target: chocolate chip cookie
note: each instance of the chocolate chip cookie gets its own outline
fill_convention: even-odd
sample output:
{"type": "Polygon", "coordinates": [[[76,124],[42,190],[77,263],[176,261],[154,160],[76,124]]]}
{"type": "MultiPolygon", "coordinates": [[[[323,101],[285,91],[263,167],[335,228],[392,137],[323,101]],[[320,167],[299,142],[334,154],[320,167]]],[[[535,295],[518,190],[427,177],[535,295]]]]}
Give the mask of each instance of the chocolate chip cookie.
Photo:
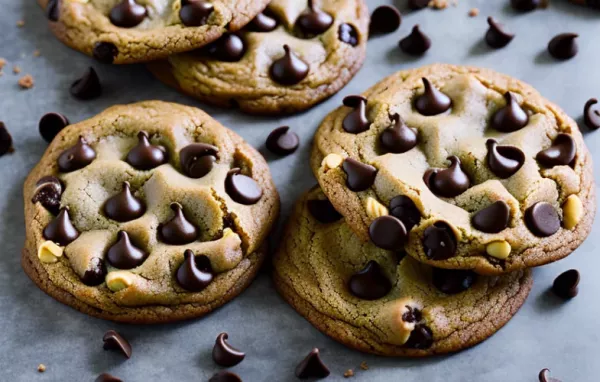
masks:
{"type": "Polygon", "coordinates": [[[245,112],[265,114],[277,114],[294,112],[306,109],[335,93],[349,81],[362,65],[364,59],[368,34],[368,11],[364,0],[273,0],[265,12],[260,14],[239,33],[225,33],[219,40],[202,49],[189,53],[170,56],[167,61],[149,64],[150,70],[162,81],[202,101],[224,107],[238,106],[245,112]]]}
{"type": "Polygon", "coordinates": [[[282,295],[296,310],[321,331],[348,346],[366,352],[392,356],[424,356],[457,351],[477,344],[495,333],[513,316],[524,302],[532,286],[531,271],[527,269],[500,276],[482,276],[467,270],[443,270],[420,263],[411,257],[377,247],[371,243],[362,241],[348,226],[319,189],[315,188],[303,196],[293,211],[282,243],[274,260],[274,278],[276,286],[282,295]]]}
{"type": "Polygon", "coordinates": [[[264,0],[37,0],[45,10],[51,30],[63,42],[69,46],[103,62],[119,64],[141,62],[164,58],[171,54],[193,50],[213,41],[226,32],[235,32],[244,26],[266,7],[269,1],[264,0]]]}
{"type": "Polygon", "coordinates": [[[167,322],[204,315],[239,294],[253,279],[266,255],[264,241],[278,213],[279,201],[268,167],[261,155],[241,138],[198,109],[159,101],[149,101],[128,105],[112,107],[91,119],[66,127],[54,139],[39,163],[28,176],[24,187],[26,239],[21,261],[25,271],[40,288],[58,300],[88,314],[117,321],[144,323],[167,322]]]}
{"type": "Polygon", "coordinates": [[[590,231],[596,208],[592,161],[576,123],[559,108],[544,98],[532,87],[514,78],[485,69],[447,65],[434,65],[400,72],[385,79],[360,96],[347,96],[344,105],[327,116],[316,134],[311,161],[314,172],[326,195],[360,237],[385,249],[406,252],[419,261],[441,268],[472,269],[481,274],[496,274],[548,263],[567,256],[581,244],[590,231]]]}

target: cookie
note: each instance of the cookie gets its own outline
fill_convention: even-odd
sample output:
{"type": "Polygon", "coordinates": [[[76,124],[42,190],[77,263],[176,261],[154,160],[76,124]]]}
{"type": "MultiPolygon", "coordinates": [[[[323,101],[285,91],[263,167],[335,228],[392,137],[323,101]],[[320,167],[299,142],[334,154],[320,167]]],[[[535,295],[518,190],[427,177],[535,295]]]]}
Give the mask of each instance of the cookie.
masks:
{"type": "Polygon", "coordinates": [[[569,0],[572,2],[581,5],[586,5],[593,8],[598,9],[600,9],[600,1],[598,0],[569,0]]]}
{"type": "Polygon", "coordinates": [[[472,269],[481,274],[497,274],[545,264],[567,256],[581,244],[590,231],[596,209],[595,188],[592,172],[592,159],[576,123],[559,108],[544,98],[532,87],[514,78],[485,69],[440,64],[395,73],[359,96],[348,96],[342,106],[326,117],[316,134],[311,160],[313,170],[326,195],[363,240],[372,240],[384,249],[404,250],[419,261],[438,267],[453,269],[472,269]]]}
{"type": "Polygon", "coordinates": [[[235,133],[225,128],[201,110],[186,106],[156,101],[149,101],[129,105],[115,106],[88,120],[66,127],[54,139],[39,163],[28,176],[24,186],[26,240],[22,255],[22,264],[27,274],[41,289],[56,299],[90,315],[117,321],[143,323],[170,322],[204,315],[236,296],[252,281],[266,255],[265,240],[278,213],[279,199],[266,163],[260,154],[235,133]]]}
{"type": "Polygon", "coordinates": [[[143,62],[164,58],[171,54],[188,51],[201,47],[217,39],[226,32],[234,32],[240,29],[265,8],[269,1],[265,0],[83,0],[38,0],[39,4],[44,8],[52,31],[61,41],[72,48],[94,57],[102,62],[119,64],[143,62]]]}
{"type": "Polygon", "coordinates": [[[368,11],[364,0],[273,0],[265,12],[258,16],[239,33],[227,33],[213,44],[194,52],[170,56],[166,61],[149,64],[150,70],[162,81],[201,101],[224,107],[238,107],[245,112],[263,114],[278,114],[295,112],[307,109],[335,93],[347,83],[359,69],[364,61],[368,32],[368,11]]]}
{"type": "Polygon", "coordinates": [[[437,269],[419,262],[409,256],[403,256],[397,252],[384,250],[361,240],[335,211],[321,191],[317,187],[303,196],[293,211],[280,247],[274,259],[274,278],[277,289],[286,300],[317,329],[345,345],[361,351],[389,356],[425,356],[458,351],[474,345],[491,336],[510,320],[527,298],[532,285],[531,271],[527,269],[500,276],[481,276],[470,271],[437,269]]]}

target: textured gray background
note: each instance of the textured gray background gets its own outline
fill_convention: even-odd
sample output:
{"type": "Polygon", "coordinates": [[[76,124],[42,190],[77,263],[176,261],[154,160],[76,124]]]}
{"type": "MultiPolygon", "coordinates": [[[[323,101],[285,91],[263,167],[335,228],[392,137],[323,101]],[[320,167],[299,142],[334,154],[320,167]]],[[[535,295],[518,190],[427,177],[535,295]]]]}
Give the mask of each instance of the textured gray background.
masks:
{"type": "MultiPolygon", "coordinates": [[[[205,318],[173,325],[145,326],[119,325],[86,316],[57,302],[36,288],[20,268],[20,253],[24,238],[22,183],[47,146],[37,133],[37,122],[44,113],[54,111],[65,113],[73,123],[87,118],[114,104],[150,99],[159,99],[200,106],[259,148],[270,130],[286,123],[301,135],[302,147],[296,154],[279,160],[267,155],[283,202],[282,223],[295,199],[315,182],[307,165],[312,134],[322,118],[349,94],[358,93],[392,72],[433,62],[447,62],[490,67],[527,81],[579,120],[586,99],[600,96],[599,44],[600,13],[569,5],[563,0],[552,0],[552,8],[524,15],[513,14],[506,0],[460,0],[458,7],[440,11],[405,12],[401,29],[394,34],[370,40],[367,62],[354,80],[335,97],[302,115],[278,118],[258,118],[206,107],[161,85],[141,66],[113,67],[101,65],[63,46],[49,33],[44,16],[33,0],[0,0],[0,55],[10,62],[0,80],[0,116],[14,136],[16,152],[0,159],[0,381],[91,381],[104,370],[129,381],[206,381],[218,369],[209,356],[217,333],[229,331],[231,342],[248,353],[245,361],[232,369],[248,381],[293,381],[294,366],[313,347],[319,347],[333,374],[327,380],[343,380],[342,373],[366,360],[371,370],[356,372],[355,381],[537,381],[537,371],[548,366],[563,381],[598,381],[598,329],[600,282],[596,269],[600,264],[596,248],[600,231],[596,223],[591,236],[569,259],[535,270],[535,285],[527,302],[516,317],[494,337],[474,348],[455,355],[418,360],[387,359],[350,351],[321,334],[285,304],[273,289],[267,271],[237,299],[205,318]],[[68,94],[69,84],[91,64],[98,70],[105,90],[102,98],[88,102],[77,101],[68,94]],[[580,32],[580,54],[573,60],[562,63],[553,61],[544,50],[551,36],[566,31],[580,32]],[[546,291],[556,275],[572,266],[582,271],[581,295],[565,304],[546,291]],[[433,47],[425,57],[418,59],[406,57],[397,50],[397,41],[417,23],[432,37],[433,47]],[[496,16],[518,35],[512,44],[502,50],[490,52],[482,42],[488,15],[496,16]],[[134,347],[133,357],[126,361],[119,354],[102,351],[102,334],[111,327],[125,334],[134,347]],[[36,78],[35,89],[21,91],[11,70],[14,63],[36,78]],[[474,19],[466,15],[470,7],[478,7],[482,13],[474,19]],[[42,375],[35,370],[40,362],[48,367],[42,375]],[[18,19],[26,20],[23,28],[15,27],[18,19]],[[34,49],[41,49],[41,57],[32,57],[34,49]]],[[[600,132],[585,134],[592,153],[600,144],[600,132]]],[[[371,8],[391,0],[369,0],[371,8]]]]}

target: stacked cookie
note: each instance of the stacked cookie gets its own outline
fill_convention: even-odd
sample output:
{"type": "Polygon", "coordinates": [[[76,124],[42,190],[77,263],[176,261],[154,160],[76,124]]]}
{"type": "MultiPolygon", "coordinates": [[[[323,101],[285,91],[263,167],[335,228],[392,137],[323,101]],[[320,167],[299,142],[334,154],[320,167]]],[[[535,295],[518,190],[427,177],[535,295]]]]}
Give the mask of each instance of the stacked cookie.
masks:
{"type": "Polygon", "coordinates": [[[345,344],[364,351],[388,355],[421,356],[459,350],[484,340],[505,324],[525,301],[532,283],[530,268],[565,258],[580,245],[590,232],[596,205],[591,158],[576,123],[527,84],[490,70],[439,64],[393,74],[359,96],[345,97],[344,105],[327,116],[316,133],[310,164],[320,186],[305,194],[295,208],[275,261],[275,282],[283,297],[317,328],[345,344]]]}

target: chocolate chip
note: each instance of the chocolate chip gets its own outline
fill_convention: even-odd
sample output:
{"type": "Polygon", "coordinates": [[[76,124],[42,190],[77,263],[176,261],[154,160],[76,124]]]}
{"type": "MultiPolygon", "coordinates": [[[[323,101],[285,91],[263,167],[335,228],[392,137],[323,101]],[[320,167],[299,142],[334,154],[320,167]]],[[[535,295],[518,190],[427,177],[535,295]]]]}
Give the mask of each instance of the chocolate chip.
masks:
{"type": "Polygon", "coordinates": [[[458,294],[469,289],[476,280],[477,275],[473,272],[469,270],[456,270],[448,269],[432,268],[432,282],[435,287],[443,293],[450,295],[458,294]]]}
{"type": "Polygon", "coordinates": [[[429,173],[429,177],[426,182],[433,193],[439,196],[451,198],[460,195],[470,187],[470,182],[469,178],[462,168],[460,159],[454,155],[447,158],[451,163],[447,169],[441,170],[435,170],[429,173]]]}
{"type": "Polygon", "coordinates": [[[60,206],[60,202],[63,189],[61,181],[57,178],[53,176],[45,176],[36,181],[36,187],[34,191],[34,195],[32,198],[32,203],[36,203],[38,202],[53,214],[58,214],[60,206]]]}
{"type": "Polygon", "coordinates": [[[62,129],[70,124],[68,119],[64,115],[57,113],[46,113],[40,120],[38,126],[40,134],[46,142],[50,143],[54,138],[62,129]]]}
{"type": "Polygon", "coordinates": [[[181,8],[179,14],[180,18],[182,22],[185,26],[193,26],[195,27],[204,25],[207,23],[208,19],[214,10],[214,6],[210,2],[202,0],[181,0],[181,8]]]}
{"type": "Polygon", "coordinates": [[[196,179],[201,178],[208,174],[212,169],[217,158],[218,152],[218,148],[209,144],[201,143],[194,143],[185,147],[181,150],[179,155],[183,173],[188,177],[196,179]]]}
{"type": "Polygon", "coordinates": [[[528,115],[519,104],[515,96],[510,92],[506,92],[504,96],[506,103],[504,107],[495,112],[491,120],[492,127],[498,131],[507,133],[517,131],[526,126],[530,120],[528,115]]]}
{"type": "Polygon", "coordinates": [[[167,162],[168,157],[167,152],[164,146],[150,144],[148,132],[142,131],[138,132],[138,144],[130,150],[126,157],[126,162],[136,169],[145,171],[152,169],[167,162]]]}
{"type": "Polygon", "coordinates": [[[562,60],[566,60],[574,57],[578,52],[578,45],[576,39],[578,37],[578,34],[572,33],[564,33],[556,36],[549,42],[548,47],[548,51],[550,55],[557,59],[562,60]]]}
{"type": "Polygon", "coordinates": [[[501,179],[505,179],[515,174],[523,165],[525,161],[525,154],[519,148],[512,146],[499,146],[496,140],[492,139],[488,139],[486,145],[488,149],[488,153],[486,158],[488,166],[493,173],[501,179]]]}
{"type": "Polygon", "coordinates": [[[71,84],[70,91],[71,95],[78,99],[83,100],[90,100],[96,98],[100,96],[102,92],[102,88],[100,83],[99,78],[95,70],[91,67],[89,67],[82,77],[71,84]]]}
{"type": "Polygon", "coordinates": [[[552,288],[553,291],[556,295],[565,299],[569,299],[577,296],[578,292],[578,286],[580,279],[580,275],[578,271],[574,269],[571,269],[560,274],[554,281],[552,288]]]}
{"type": "Polygon", "coordinates": [[[96,158],[96,153],[92,147],[88,145],[84,138],[80,136],[76,144],[62,153],[58,159],[58,167],[61,172],[70,172],[78,170],[87,166],[96,158]]]}
{"type": "Polygon", "coordinates": [[[124,181],[122,191],[108,199],[103,206],[103,210],[106,216],[111,219],[120,222],[127,222],[141,217],[147,209],[141,199],[134,197],[131,191],[129,182],[124,181]]]}
{"type": "Polygon", "coordinates": [[[315,199],[307,201],[307,207],[312,216],[320,222],[326,224],[332,223],[337,221],[341,219],[342,215],[337,212],[334,207],[329,200],[323,200],[315,199]]]}
{"type": "Polygon", "coordinates": [[[110,11],[109,18],[112,24],[119,27],[130,28],[137,26],[144,20],[147,14],[147,11],[145,7],[139,4],[134,0],[123,0],[114,6],[110,11]]]}
{"type": "Polygon", "coordinates": [[[414,106],[420,114],[427,116],[434,116],[446,112],[452,105],[452,100],[445,94],[432,85],[427,78],[422,78],[424,86],[424,92],[415,99],[414,106]]]}
{"type": "Polygon", "coordinates": [[[122,380],[114,376],[107,373],[101,373],[95,380],[95,382],[123,382],[122,380]]]}
{"type": "Polygon", "coordinates": [[[419,25],[415,25],[412,30],[410,34],[404,38],[400,40],[399,45],[402,51],[408,54],[416,56],[425,54],[424,53],[431,48],[431,42],[430,38],[421,31],[419,25]]]}
{"type": "Polygon", "coordinates": [[[103,339],[104,344],[103,346],[104,350],[116,350],[122,353],[125,357],[129,359],[132,353],[132,348],[129,342],[120,334],[113,330],[109,330],[104,334],[103,339]]]}
{"type": "Polygon", "coordinates": [[[392,284],[376,261],[370,260],[364,268],[351,277],[348,283],[348,288],[353,295],[361,299],[368,300],[377,300],[387,295],[392,288],[392,284]]]}
{"type": "Polygon", "coordinates": [[[430,328],[423,324],[417,324],[411,333],[407,341],[404,346],[409,348],[420,349],[426,349],[430,348],[433,344],[433,336],[432,332],[430,328]]]}
{"type": "Polygon", "coordinates": [[[272,17],[264,12],[260,13],[248,24],[247,29],[254,32],[269,32],[274,30],[278,26],[278,22],[276,18],[272,17]]]}
{"type": "Polygon", "coordinates": [[[593,106],[598,103],[598,99],[592,98],[586,102],[584,109],[584,121],[586,125],[589,129],[594,130],[600,128],[600,111],[593,106]]]}
{"type": "Polygon", "coordinates": [[[368,130],[371,124],[368,119],[366,113],[367,99],[362,96],[353,95],[343,98],[343,104],[354,109],[344,118],[342,126],[345,131],[352,134],[358,134],[367,130],[368,130]]]}
{"type": "Polygon", "coordinates": [[[212,355],[214,362],[221,366],[230,367],[238,364],[243,361],[245,357],[245,353],[231,346],[227,341],[228,337],[228,333],[220,333],[216,339],[215,344],[213,348],[212,355]]]}
{"type": "Polygon", "coordinates": [[[199,292],[203,290],[212,282],[214,277],[213,272],[209,258],[205,255],[197,256],[189,249],[184,251],[184,260],[177,270],[176,277],[177,283],[185,290],[193,292],[199,292]]]}
{"type": "Polygon", "coordinates": [[[402,321],[410,323],[418,322],[422,320],[422,313],[419,309],[406,305],[406,307],[407,311],[403,313],[402,317],[402,321]]]}
{"type": "Polygon", "coordinates": [[[228,32],[224,34],[217,40],[210,44],[205,48],[206,54],[219,61],[228,62],[237,62],[242,59],[246,51],[246,47],[244,42],[240,36],[236,34],[228,32]]]}
{"type": "Polygon", "coordinates": [[[295,374],[297,378],[301,379],[316,378],[324,378],[329,376],[330,372],[326,365],[322,361],[320,357],[319,349],[315,348],[297,365],[295,370],[295,374]]]}
{"type": "Polygon", "coordinates": [[[419,210],[413,201],[408,196],[400,195],[393,198],[390,202],[389,211],[391,215],[397,218],[402,221],[408,232],[421,221],[421,214],[419,210]]]}
{"type": "Polygon", "coordinates": [[[370,34],[384,34],[391,33],[395,31],[400,27],[402,18],[401,19],[401,14],[395,6],[383,5],[376,8],[371,15],[370,22],[370,34]]]}
{"type": "Polygon", "coordinates": [[[289,130],[289,126],[283,126],[278,128],[277,128],[270,133],[266,141],[266,147],[272,152],[278,155],[283,156],[291,154],[296,151],[299,145],[299,138],[297,134],[289,130]]]}
{"type": "Polygon", "coordinates": [[[8,130],[3,122],[0,122],[0,156],[2,156],[6,154],[6,153],[10,153],[14,151],[12,137],[8,131],[8,130]]]}
{"type": "Polygon", "coordinates": [[[209,382],[242,382],[241,378],[236,374],[228,371],[220,371],[215,374],[210,378],[209,382]]]}
{"type": "Polygon", "coordinates": [[[284,56],[274,61],[271,66],[269,73],[272,80],[282,85],[294,85],[302,81],[309,73],[309,65],[298,57],[295,53],[291,51],[288,45],[283,45],[284,52],[284,56]]]}
{"type": "Polygon", "coordinates": [[[257,203],[261,198],[263,193],[261,188],[254,179],[245,175],[241,174],[239,168],[234,168],[228,172],[225,182],[225,189],[227,193],[235,202],[246,205],[251,205],[257,203]]]}
{"type": "Polygon", "coordinates": [[[197,227],[190,222],[183,213],[183,208],[181,204],[174,202],[176,203],[171,203],[170,208],[174,211],[174,216],[167,222],[159,226],[160,240],[170,245],[182,245],[190,243],[194,241],[198,238],[199,234],[197,227]]]}
{"type": "Polygon", "coordinates": [[[510,209],[507,203],[503,201],[497,201],[476,213],[472,218],[471,222],[476,229],[486,233],[498,233],[507,228],[510,220],[510,209]]]}
{"type": "Polygon", "coordinates": [[[546,368],[545,368],[541,370],[538,376],[539,378],[539,382],[562,382],[556,378],[550,377],[550,370],[546,368]]]}
{"type": "Polygon", "coordinates": [[[92,286],[96,286],[101,284],[105,281],[105,277],[107,273],[105,262],[99,258],[94,258],[91,262],[89,269],[85,271],[85,272],[81,280],[85,285],[92,286]]]}
{"type": "Polygon", "coordinates": [[[426,8],[429,4],[432,1],[430,0],[408,0],[408,6],[412,9],[416,10],[426,8]]]}
{"type": "Polygon", "coordinates": [[[401,251],[403,248],[408,236],[407,230],[402,221],[395,217],[390,215],[387,215],[376,218],[369,226],[369,233],[371,240],[377,247],[388,250],[397,251],[401,251]]]}
{"type": "Polygon", "coordinates": [[[132,269],[140,265],[145,261],[149,254],[137,247],[132,243],[128,233],[124,231],[119,231],[117,237],[117,242],[110,247],[107,252],[106,257],[109,264],[118,269],[132,269]]]}
{"type": "Polygon", "coordinates": [[[511,5],[513,9],[524,12],[529,11],[535,10],[538,6],[539,7],[542,0],[511,0],[511,5]]]}
{"type": "Polygon", "coordinates": [[[343,163],[342,167],[347,176],[346,185],[352,191],[356,192],[365,191],[373,185],[376,176],[378,172],[376,168],[370,165],[362,163],[352,158],[346,158],[343,163]]]}
{"type": "Polygon", "coordinates": [[[98,42],[94,44],[93,53],[93,57],[98,61],[102,63],[108,64],[112,64],[114,60],[118,54],[118,49],[113,43],[107,42],[98,42]]]}
{"type": "Polygon", "coordinates": [[[61,0],[49,0],[47,4],[46,11],[46,16],[50,21],[57,22],[59,19],[60,14],[61,0]]]}
{"type": "Polygon", "coordinates": [[[525,222],[530,231],[535,235],[541,237],[549,237],[556,233],[560,228],[561,222],[557,211],[552,205],[546,202],[539,202],[534,204],[525,211],[525,222]]]}
{"type": "Polygon", "coordinates": [[[424,231],[423,242],[423,248],[427,257],[432,260],[445,260],[454,256],[456,252],[457,246],[455,235],[450,227],[447,223],[439,221],[435,223],[424,231]]]}
{"type": "Polygon", "coordinates": [[[339,40],[352,46],[355,47],[359,44],[359,35],[357,29],[353,25],[346,23],[342,23],[339,27],[338,32],[338,36],[339,40]]]}
{"type": "Polygon", "coordinates": [[[73,225],[70,219],[68,206],[60,209],[58,215],[43,229],[43,236],[46,240],[50,240],[61,246],[65,246],[67,245],[79,237],[79,232],[73,225]]]}
{"type": "Polygon", "coordinates": [[[562,133],[557,135],[550,147],[539,152],[536,156],[537,161],[543,166],[547,168],[551,168],[555,166],[568,165],[575,159],[577,149],[573,138],[567,134],[562,133]]]}
{"type": "Polygon", "coordinates": [[[379,137],[380,142],[385,152],[394,153],[403,153],[409,151],[417,145],[417,132],[406,125],[400,116],[397,113],[392,116],[393,126],[389,127],[382,131],[379,137]]]}
{"type": "Polygon", "coordinates": [[[330,14],[323,11],[315,5],[313,0],[308,0],[308,8],[299,15],[295,23],[295,27],[303,37],[311,38],[323,33],[330,28],[334,20],[330,14]]]}
{"type": "Polygon", "coordinates": [[[496,49],[504,47],[510,43],[514,39],[514,34],[509,33],[504,30],[502,25],[495,20],[491,17],[488,17],[487,21],[490,26],[485,36],[485,40],[487,44],[491,47],[496,49]]]}

